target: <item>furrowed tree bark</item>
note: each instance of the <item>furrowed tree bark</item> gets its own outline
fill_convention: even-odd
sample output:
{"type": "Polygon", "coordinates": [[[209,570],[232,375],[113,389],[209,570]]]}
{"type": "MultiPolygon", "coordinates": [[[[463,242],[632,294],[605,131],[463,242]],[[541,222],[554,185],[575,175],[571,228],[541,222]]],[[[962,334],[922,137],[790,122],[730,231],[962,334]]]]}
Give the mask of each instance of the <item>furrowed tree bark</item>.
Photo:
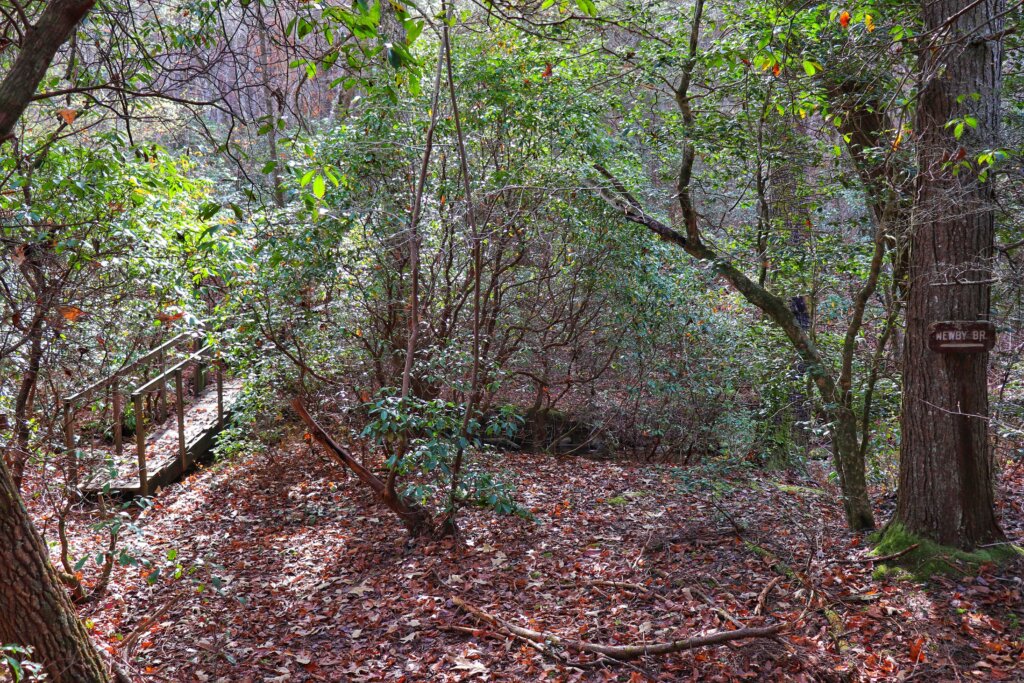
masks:
{"type": "Polygon", "coordinates": [[[50,680],[56,683],[96,683],[109,681],[110,677],[89,639],[88,633],[77,617],[74,607],[50,561],[46,545],[36,530],[11,478],[9,469],[0,461],[0,642],[27,645],[33,647],[32,659],[44,666],[50,680]]]}
{"type": "Polygon", "coordinates": [[[967,549],[1004,539],[994,512],[993,465],[988,439],[987,353],[937,353],[929,350],[927,327],[936,320],[988,320],[994,256],[994,197],[992,181],[979,178],[978,154],[997,147],[1001,77],[1002,0],[929,0],[922,3],[923,33],[934,41],[922,48],[916,126],[919,175],[913,216],[903,382],[904,386],[899,492],[895,521],[911,532],[942,544],[967,549]]]}
{"type": "Polygon", "coordinates": [[[0,83],[0,142],[12,137],[14,126],[24,111],[49,67],[58,49],[70,36],[79,22],[94,5],[96,0],[51,0],[33,26],[27,27],[22,45],[11,69],[0,83]]]}
{"type": "MultiPolygon", "coordinates": [[[[690,188],[695,156],[695,146],[688,139],[683,142],[682,156],[676,184],[677,196],[686,230],[683,234],[649,214],[620,181],[599,163],[593,166],[608,184],[597,189],[608,202],[622,211],[627,219],[645,226],[660,238],[680,247],[693,257],[707,262],[749,302],[761,310],[783,331],[802,360],[821,397],[832,426],[834,461],[839,479],[847,525],[854,530],[874,529],[874,517],[867,491],[864,458],[859,448],[857,416],[853,410],[849,392],[838,385],[819,349],[796,319],[787,302],[750,278],[738,268],[703,241],[690,188]]],[[[674,95],[684,124],[691,127],[695,121],[690,102],[689,89],[697,59],[700,26],[704,4],[703,0],[696,0],[687,59],[674,95]]],[[[864,311],[854,315],[858,327],[864,311]]],[[[872,289],[868,289],[861,297],[865,303],[872,289]]],[[[879,231],[877,240],[885,236],[879,231]]]]}

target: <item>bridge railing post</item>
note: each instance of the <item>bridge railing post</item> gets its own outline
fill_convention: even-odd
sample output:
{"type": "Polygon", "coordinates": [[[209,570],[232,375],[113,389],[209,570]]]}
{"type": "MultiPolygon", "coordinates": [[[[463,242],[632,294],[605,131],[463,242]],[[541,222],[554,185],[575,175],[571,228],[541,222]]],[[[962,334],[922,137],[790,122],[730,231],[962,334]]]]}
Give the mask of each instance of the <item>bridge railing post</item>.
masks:
{"type": "Polygon", "coordinates": [[[197,397],[206,389],[206,365],[201,357],[196,361],[196,381],[195,388],[197,397]]]}
{"type": "Polygon", "coordinates": [[[176,407],[178,430],[179,453],[181,464],[182,473],[184,473],[187,467],[187,448],[185,438],[184,407],[184,395],[183,378],[181,369],[176,369],[174,373],[176,400],[176,407]]]}
{"type": "Polygon", "coordinates": [[[72,460],[72,488],[77,489],[78,483],[78,458],[75,450],[74,427],[74,415],[73,404],[65,401],[63,415],[63,426],[65,443],[68,454],[72,460]]]}
{"type": "Polygon", "coordinates": [[[136,418],[136,423],[135,427],[139,482],[140,486],[139,491],[142,496],[148,495],[148,483],[146,457],[146,436],[143,406],[143,393],[137,393],[133,395],[136,418]]]}
{"type": "Polygon", "coordinates": [[[216,362],[217,405],[218,429],[222,429],[224,424],[223,388],[223,360],[218,358],[216,362]]]}
{"type": "MultiPolygon", "coordinates": [[[[166,380],[162,379],[159,384],[158,394],[159,406],[159,422],[162,423],[167,419],[168,412],[167,399],[166,380]]],[[[158,357],[159,373],[162,378],[166,371],[166,355],[162,350],[158,357]]]]}
{"type": "Polygon", "coordinates": [[[121,455],[123,450],[122,415],[122,398],[120,392],[119,382],[116,378],[112,383],[112,393],[113,431],[115,451],[115,455],[121,455]]]}

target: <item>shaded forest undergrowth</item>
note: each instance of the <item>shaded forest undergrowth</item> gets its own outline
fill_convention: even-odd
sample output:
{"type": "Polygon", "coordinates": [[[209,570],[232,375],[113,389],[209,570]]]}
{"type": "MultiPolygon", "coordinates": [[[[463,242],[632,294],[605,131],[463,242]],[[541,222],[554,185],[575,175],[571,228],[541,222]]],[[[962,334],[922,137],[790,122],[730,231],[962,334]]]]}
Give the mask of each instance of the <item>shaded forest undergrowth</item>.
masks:
{"type": "MultiPolygon", "coordinates": [[[[845,530],[837,492],[823,475],[806,480],[779,472],[618,465],[540,455],[506,454],[494,457],[513,475],[519,501],[534,513],[536,523],[467,510],[459,546],[449,540],[411,544],[386,511],[375,505],[363,487],[296,438],[288,447],[216,465],[160,492],[137,520],[141,535],[125,534],[128,552],[155,559],[153,567],[117,567],[107,595],[81,613],[96,638],[137,680],[172,681],[740,680],[1020,680],[1024,675],[1024,583],[1020,565],[984,566],[967,578],[935,577],[927,584],[878,575],[867,558],[868,540],[845,530]],[[518,626],[607,645],[658,642],[744,626],[788,624],[782,635],[638,660],[626,665],[508,639],[455,606],[456,597],[518,626]],[[152,570],[166,564],[156,581],[152,570]]],[[[1003,520],[1010,538],[1024,534],[1024,466],[1003,472],[1003,520]]],[[[103,537],[72,538],[74,548],[101,550],[103,537]]]]}

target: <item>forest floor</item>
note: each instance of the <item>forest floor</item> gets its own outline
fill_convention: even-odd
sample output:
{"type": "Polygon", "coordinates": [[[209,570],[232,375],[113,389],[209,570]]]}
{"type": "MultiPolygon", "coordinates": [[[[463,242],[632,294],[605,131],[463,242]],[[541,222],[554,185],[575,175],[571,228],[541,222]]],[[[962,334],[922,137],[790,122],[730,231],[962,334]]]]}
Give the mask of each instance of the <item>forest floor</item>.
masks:
{"type": "MultiPolygon", "coordinates": [[[[515,482],[518,501],[535,512],[536,522],[468,510],[461,518],[462,540],[409,544],[388,512],[376,506],[359,483],[297,439],[291,447],[217,464],[159,492],[122,545],[154,564],[116,568],[107,596],[83,609],[94,637],[139,681],[447,681],[1024,680],[1024,583],[1021,565],[982,568],[966,578],[936,577],[926,583],[874,576],[866,538],[845,531],[835,489],[823,480],[742,468],[629,466],[542,455],[506,454],[494,458],[515,482]],[[457,608],[457,597],[517,626],[610,645],[662,641],[744,626],[789,624],[776,639],[755,639],[619,664],[508,639],[457,608]]],[[[1024,536],[1024,465],[1002,474],[1004,527],[1015,540],[1024,536]]],[[[73,537],[74,547],[100,547],[99,534],[73,537]]],[[[83,570],[87,583],[96,570],[91,561],[83,570]]]]}

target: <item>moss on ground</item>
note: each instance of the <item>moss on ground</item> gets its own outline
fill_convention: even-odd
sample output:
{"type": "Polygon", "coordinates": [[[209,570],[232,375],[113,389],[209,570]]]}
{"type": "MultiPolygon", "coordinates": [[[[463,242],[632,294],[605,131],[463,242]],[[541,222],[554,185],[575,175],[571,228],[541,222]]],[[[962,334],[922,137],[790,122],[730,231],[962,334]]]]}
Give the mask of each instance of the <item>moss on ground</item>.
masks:
{"type": "Polygon", "coordinates": [[[810,487],[795,485],[784,484],[777,482],[771,482],[781,491],[787,493],[817,495],[826,495],[825,491],[821,489],[810,487]]]}
{"type": "Polygon", "coordinates": [[[926,580],[933,575],[965,575],[975,572],[981,565],[989,563],[998,564],[1024,556],[1024,548],[1011,544],[998,545],[969,552],[939,544],[912,534],[900,524],[893,522],[871,539],[877,544],[870,554],[879,557],[896,554],[916,544],[916,549],[876,567],[873,574],[876,579],[886,576],[919,580],[926,580]]]}

